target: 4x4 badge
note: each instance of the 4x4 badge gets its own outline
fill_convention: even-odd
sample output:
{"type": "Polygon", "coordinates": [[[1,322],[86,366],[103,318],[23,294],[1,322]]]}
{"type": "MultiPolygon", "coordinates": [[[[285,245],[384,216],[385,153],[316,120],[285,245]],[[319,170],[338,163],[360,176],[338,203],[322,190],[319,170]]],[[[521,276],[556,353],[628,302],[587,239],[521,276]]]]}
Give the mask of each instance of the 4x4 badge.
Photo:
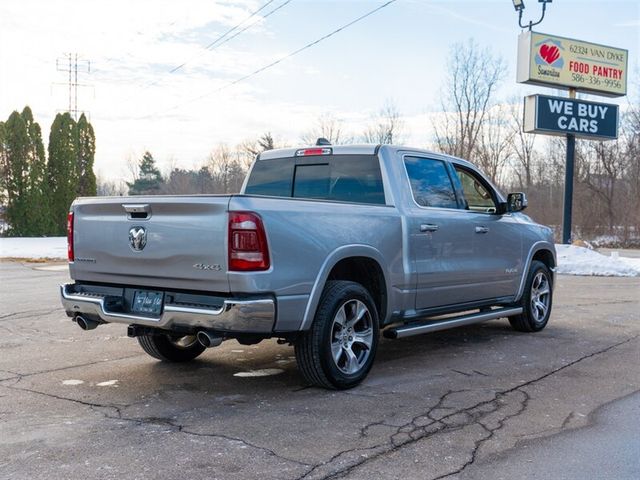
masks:
{"type": "Polygon", "coordinates": [[[135,226],[137,227],[132,227],[129,231],[129,241],[131,248],[135,251],[141,251],[145,248],[147,240],[147,234],[145,228],[140,226],[135,226]]]}

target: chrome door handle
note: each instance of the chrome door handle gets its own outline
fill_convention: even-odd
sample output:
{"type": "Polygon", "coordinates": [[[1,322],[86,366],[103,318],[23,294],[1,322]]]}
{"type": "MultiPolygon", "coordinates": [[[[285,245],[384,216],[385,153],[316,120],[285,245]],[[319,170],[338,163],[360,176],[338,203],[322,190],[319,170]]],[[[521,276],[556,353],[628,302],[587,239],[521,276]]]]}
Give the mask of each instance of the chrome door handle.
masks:
{"type": "Polygon", "coordinates": [[[480,226],[476,226],[475,229],[475,233],[479,233],[482,234],[490,232],[488,227],[480,226]]]}
{"type": "Polygon", "coordinates": [[[421,224],[420,227],[420,231],[423,232],[434,232],[438,230],[439,228],[439,226],[435,224],[421,224]]]}

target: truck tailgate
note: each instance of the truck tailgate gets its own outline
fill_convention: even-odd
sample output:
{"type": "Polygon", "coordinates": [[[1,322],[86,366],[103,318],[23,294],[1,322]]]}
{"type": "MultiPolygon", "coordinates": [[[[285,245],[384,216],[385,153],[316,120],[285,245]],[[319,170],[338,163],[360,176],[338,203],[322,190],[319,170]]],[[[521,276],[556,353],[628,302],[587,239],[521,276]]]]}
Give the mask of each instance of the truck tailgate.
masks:
{"type": "Polygon", "coordinates": [[[72,207],[74,214],[74,246],[75,260],[70,266],[71,278],[82,281],[91,281],[163,288],[182,289],[216,292],[229,292],[227,274],[227,213],[230,196],[153,196],[140,197],[81,198],[75,201],[72,207]]]}

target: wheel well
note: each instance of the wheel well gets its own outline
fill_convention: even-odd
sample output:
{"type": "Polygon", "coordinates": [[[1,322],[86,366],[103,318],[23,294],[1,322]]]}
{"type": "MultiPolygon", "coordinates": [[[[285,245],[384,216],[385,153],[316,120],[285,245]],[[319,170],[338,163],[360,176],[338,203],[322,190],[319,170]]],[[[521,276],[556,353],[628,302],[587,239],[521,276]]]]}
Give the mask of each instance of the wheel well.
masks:
{"type": "Polygon", "coordinates": [[[536,260],[540,261],[546,265],[550,269],[556,268],[556,266],[553,254],[548,250],[538,250],[534,255],[532,260],[536,260]]]}
{"type": "Polygon", "coordinates": [[[387,295],[386,284],[383,272],[377,261],[367,257],[351,257],[339,261],[332,269],[327,280],[341,280],[357,282],[369,291],[373,299],[379,315],[379,320],[382,325],[386,316],[387,302],[387,295]]]}

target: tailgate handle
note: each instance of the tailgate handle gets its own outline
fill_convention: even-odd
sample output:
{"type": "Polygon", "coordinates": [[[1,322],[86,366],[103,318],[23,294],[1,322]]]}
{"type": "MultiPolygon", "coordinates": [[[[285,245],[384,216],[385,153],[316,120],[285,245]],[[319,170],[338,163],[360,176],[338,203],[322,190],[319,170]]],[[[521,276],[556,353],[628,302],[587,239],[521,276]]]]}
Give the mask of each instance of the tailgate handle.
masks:
{"type": "Polygon", "coordinates": [[[123,204],[122,206],[127,213],[128,219],[146,219],[150,218],[151,214],[151,208],[149,204],[123,204]]]}

